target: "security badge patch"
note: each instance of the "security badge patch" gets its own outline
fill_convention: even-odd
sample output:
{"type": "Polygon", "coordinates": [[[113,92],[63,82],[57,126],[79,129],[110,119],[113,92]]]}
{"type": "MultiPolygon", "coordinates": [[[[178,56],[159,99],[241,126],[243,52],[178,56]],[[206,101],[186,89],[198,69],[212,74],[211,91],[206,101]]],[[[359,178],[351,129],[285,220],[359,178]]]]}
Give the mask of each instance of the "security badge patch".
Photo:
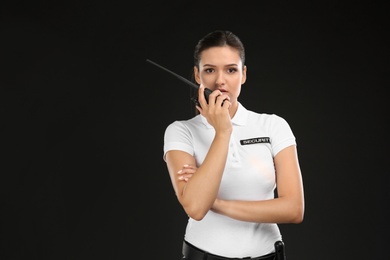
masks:
{"type": "Polygon", "coordinates": [[[241,145],[246,145],[262,143],[270,143],[270,138],[268,137],[259,137],[255,138],[248,139],[242,140],[240,140],[241,145]]]}

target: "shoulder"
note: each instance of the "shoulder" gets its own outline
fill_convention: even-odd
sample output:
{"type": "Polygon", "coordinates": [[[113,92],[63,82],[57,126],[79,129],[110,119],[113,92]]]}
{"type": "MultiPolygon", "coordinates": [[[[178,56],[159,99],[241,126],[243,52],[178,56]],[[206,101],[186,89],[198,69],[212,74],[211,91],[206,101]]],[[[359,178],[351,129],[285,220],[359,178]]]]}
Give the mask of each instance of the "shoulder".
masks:
{"type": "Polygon", "coordinates": [[[198,125],[200,118],[200,116],[196,116],[192,118],[187,120],[178,120],[174,121],[167,126],[165,131],[168,132],[170,132],[175,131],[173,132],[182,131],[187,131],[193,128],[197,125],[198,125]]]}
{"type": "Polygon", "coordinates": [[[278,115],[273,113],[255,112],[256,111],[246,109],[240,102],[239,106],[235,116],[234,115],[233,122],[239,125],[245,126],[256,127],[255,128],[260,126],[267,129],[268,128],[278,127],[282,125],[288,125],[286,120],[282,117],[278,115]]]}
{"type": "Polygon", "coordinates": [[[248,114],[248,118],[250,122],[259,122],[265,125],[270,125],[287,124],[287,121],[282,117],[276,114],[266,113],[261,113],[248,110],[247,109],[248,114]]]}
{"type": "Polygon", "coordinates": [[[277,136],[286,134],[290,135],[292,134],[292,130],[289,124],[285,118],[276,114],[272,113],[263,113],[255,112],[247,109],[247,126],[256,129],[260,128],[271,136],[277,136]]]}

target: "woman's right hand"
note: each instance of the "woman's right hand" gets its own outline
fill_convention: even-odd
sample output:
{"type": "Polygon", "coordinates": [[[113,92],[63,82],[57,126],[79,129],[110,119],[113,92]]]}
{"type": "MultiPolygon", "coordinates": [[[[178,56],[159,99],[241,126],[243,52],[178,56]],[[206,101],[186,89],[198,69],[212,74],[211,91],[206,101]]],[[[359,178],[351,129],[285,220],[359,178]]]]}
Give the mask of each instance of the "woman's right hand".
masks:
{"type": "Polygon", "coordinates": [[[204,95],[204,86],[200,85],[199,89],[198,98],[201,107],[197,106],[198,111],[207,119],[208,123],[212,125],[218,133],[220,131],[224,132],[226,131],[230,133],[232,132],[232,127],[231,118],[229,113],[230,103],[230,99],[228,95],[224,94],[218,90],[214,90],[209,96],[208,104],[204,95]]]}

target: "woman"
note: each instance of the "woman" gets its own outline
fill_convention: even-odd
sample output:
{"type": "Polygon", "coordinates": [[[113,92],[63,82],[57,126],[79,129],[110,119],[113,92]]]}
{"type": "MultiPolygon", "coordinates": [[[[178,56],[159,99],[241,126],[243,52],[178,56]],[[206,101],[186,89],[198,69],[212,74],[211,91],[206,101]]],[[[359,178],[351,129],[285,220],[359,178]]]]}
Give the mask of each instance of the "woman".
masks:
{"type": "Polygon", "coordinates": [[[184,237],[183,250],[183,259],[200,260],[207,254],[210,259],[239,258],[274,259],[275,253],[274,242],[283,240],[277,223],[302,223],[304,213],[304,196],[301,172],[298,159],[295,138],[287,122],[282,118],[273,114],[257,113],[247,110],[238,100],[242,85],[246,82],[247,71],[244,46],[238,37],[231,32],[218,30],[208,34],[197,43],[194,53],[194,78],[199,85],[197,109],[199,113],[189,120],[175,121],[166,128],[164,139],[164,156],[176,196],[189,218],[184,237]],[[205,88],[212,91],[207,101],[204,94],[205,88]]]}

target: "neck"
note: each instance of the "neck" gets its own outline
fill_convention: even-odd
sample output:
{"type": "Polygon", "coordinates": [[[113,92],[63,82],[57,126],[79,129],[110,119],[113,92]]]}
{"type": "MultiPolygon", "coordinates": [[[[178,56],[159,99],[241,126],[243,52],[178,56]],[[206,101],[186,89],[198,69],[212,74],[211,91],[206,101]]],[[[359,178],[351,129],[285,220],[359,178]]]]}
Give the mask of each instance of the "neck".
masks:
{"type": "Polygon", "coordinates": [[[238,102],[236,101],[232,103],[230,108],[229,109],[229,113],[231,118],[233,118],[236,113],[238,109],[238,102]]]}

